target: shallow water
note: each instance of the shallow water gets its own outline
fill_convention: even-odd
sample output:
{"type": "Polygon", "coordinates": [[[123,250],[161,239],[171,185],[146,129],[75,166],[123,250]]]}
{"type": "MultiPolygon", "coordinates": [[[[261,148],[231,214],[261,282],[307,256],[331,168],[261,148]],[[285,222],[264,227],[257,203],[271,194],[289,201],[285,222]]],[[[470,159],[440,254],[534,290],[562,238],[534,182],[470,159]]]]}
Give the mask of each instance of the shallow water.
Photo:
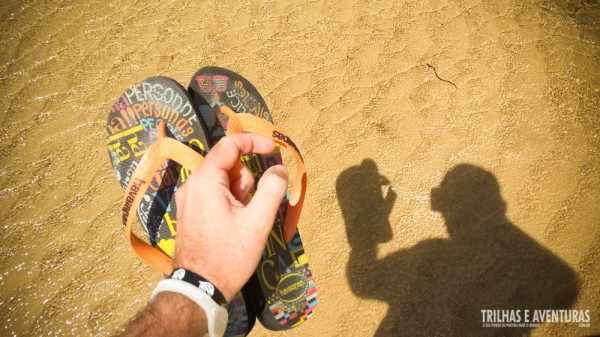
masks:
{"type": "MultiPolygon", "coordinates": [[[[277,122],[291,133],[306,158],[310,190],[299,227],[322,300],[317,315],[292,333],[301,336],[369,336],[384,328],[391,311],[384,300],[366,296],[352,283],[348,258],[352,253],[335,181],[347,170],[370,158],[396,196],[388,212],[375,213],[389,223],[389,238],[376,245],[377,258],[400,256],[428,240],[450,238],[443,214],[432,210],[430,193],[456,165],[467,163],[490,172],[497,179],[509,222],[527,237],[575,272],[580,282],[571,308],[595,310],[590,329],[573,324],[546,323],[530,333],[536,336],[592,335],[600,333],[597,305],[600,299],[600,207],[597,201],[600,190],[600,69],[600,6],[597,1],[518,2],[440,1],[348,1],[338,5],[306,1],[289,3],[232,1],[225,5],[210,0],[199,3],[164,2],[160,4],[62,1],[23,4],[14,1],[0,5],[0,155],[0,212],[4,244],[0,250],[0,336],[109,335],[142,307],[160,276],[137,261],[124,239],[117,214],[121,193],[105,149],[105,121],[112,102],[129,86],[149,76],[166,75],[185,85],[200,66],[215,65],[230,68],[250,79],[266,98],[277,122]]],[[[387,272],[390,293],[403,293],[413,304],[426,300],[417,293],[395,288],[412,275],[407,269],[387,272]]],[[[409,327],[452,326],[448,310],[440,309],[434,317],[410,318],[409,327]]],[[[480,312],[460,316],[478,324],[480,312]]],[[[367,205],[378,200],[357,189],[367,205]]],[[[259,327],[251,335],[274,335],[259,327]]],[[[369,222],[360,231],[364,236],[373,231],[369,222]]]]}

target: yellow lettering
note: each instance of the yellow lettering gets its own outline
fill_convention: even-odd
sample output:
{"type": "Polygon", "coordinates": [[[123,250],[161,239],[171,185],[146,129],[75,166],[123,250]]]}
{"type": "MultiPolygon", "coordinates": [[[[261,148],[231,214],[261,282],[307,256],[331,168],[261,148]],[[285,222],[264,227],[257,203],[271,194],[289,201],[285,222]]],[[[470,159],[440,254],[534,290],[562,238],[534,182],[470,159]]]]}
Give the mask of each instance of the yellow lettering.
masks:
{"type": "Polygon", "coordinates": [[[268,257],[272,257],[276,254],[273,243],[273,239],[284,251],[287,247],[283,239],[282,228],[281,230],[281,225],[278,223],[270,232],[267,243],[267,247],[268,257]],[[278,234],[276,231],[274,230],[278,230],[278,234]]]}
{"type": "MultiPolygon", "coordinates": [[[[265,260],[261,265],[261,272],[262,278],[266,286],[271,290],[275,290],[276,288],[277,287],[268,282],[268,279],[266,274],[265,276],[265,272],[266,266],[267,264],[274,268],[275,264],[273,261],[269,260],[265,260]]],[[[278,277],[277,275],[275,280],[276,282],[278,281],[278,277]]],[[[271,272],[270,275],[275,274],[271,272]]]]}
{"type": "Polygon", "coordinates": [[[193,149],[194,146],[198,147],[201,151],[201,153],[204,153],[205,151],[204,144],[203,146],[202,142],[196,139],[191,139],[189,142],[190,147],[193,149]]]}
{"type": "Polygon", "coordinates": [[[185,182],[189,176],[191,172],[190,170],[182,166],[180,169],[180,179],[182,184],[185,183],[185,182]]]}
{"type": "Polygon", "coordinates": [[[117,140],[115,144],[109,144],[108,147],[109,151],[112,151],[116,153],[119,159],[119,161],[123,161],[129,159],[131,154],[130,153],[125,147],[121,147],[121,143],[117,140]]]}
{"type": "Polygon", "coordinates": [[[143,143],[139,142],[137,136],[134,136],[134,137],[127,140],[128,143],[131,149],[135,156],[136,157],[142,156],[146,147],[143,143]]]}
{"type": "Polygon", "coordinates": [[[292,257],[295,264],[298,265],[306,264],[307,263],[307,259],[304,253],[304,248],[301,246],[294,248],[290,250],[290,254],[292,257]]]}
{"type": "Polygon", "coordinates": [[[171,219],[169,214],[165,212],[164,217],[165,219],[169,228],[170,232],[172,236],[176,236],[176,231],[175,226],[177,222],[178,221],[174,220],[171,219]]]}
{"type": "Polygon", "coordinates": [[[143,130],[143,126],[139,125],[138,126],[131,128],[113,135],[107,138],[107,143],[111,143],[113,141],[127,136],[143,130]]]}
{"type": "Polygon", "coordinates": [[[161,239],[157,244],[158,247],[169,256],[173,258],[174,252],[174,248],[175,240],[171,238],[172,239],[161,239]]]}
{"type": "Polygon", "coordinates": [[[297,282],[279,291],[282,295],[286,295],[295,290],[303,286],[305,282],[301,281],[297,281],[297,282]]]}

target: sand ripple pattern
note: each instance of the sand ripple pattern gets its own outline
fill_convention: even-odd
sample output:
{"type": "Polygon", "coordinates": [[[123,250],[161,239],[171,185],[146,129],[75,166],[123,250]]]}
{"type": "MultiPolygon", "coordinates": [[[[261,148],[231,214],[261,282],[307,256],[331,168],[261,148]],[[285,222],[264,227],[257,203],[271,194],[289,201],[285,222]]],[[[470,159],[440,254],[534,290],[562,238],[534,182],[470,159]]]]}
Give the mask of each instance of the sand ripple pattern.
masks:
{"type": "MultiPolygon", "coordinates": [[[[397,196],[389,215],[393,238],[378,248],[381,257],[413,247],[424,240],[449,237],[442,216],[431,209],[430,193],[451,168],[467,162],[493,173],[499,183],[511,223],[573,268],[581,280],[575,308],[596,309],[600,299],[600,205],[597,200],[600,193],[600,6],[597,1],[357,1],[234,1],[144,2],[59,0],[30,2],[5,1],[0,8],[0,212],[3,244],[0,248],[0,336],[108,336],[142,307],[160,276],[138,262],[124,241],[117,211],[121,193],[105,150],[104,122],[112,101],[128,86],[152,75],[167,75],[185,84],[200,66],[215,65],[230,68],[252,80],[266,98],[277,121],[294,136],[305,157],[311,183],[300,229],[319,288],[322,307],[312,321],[296,329],[299,336],[374,336],[389,309],[384,302],[359,297],[351,290],[345,269],[350,250],[334,185],[343,170],[372,159],[397,196]]],[[[600,321],[587,330],[576,325],[547,324],[531,332],[535,337],[600,334],[600,321]]],[[[403,278],[401,273],[388,275],[391,285],[403,278]]],[[[259,327],[253,336],[270,335],[259,327]]]]}

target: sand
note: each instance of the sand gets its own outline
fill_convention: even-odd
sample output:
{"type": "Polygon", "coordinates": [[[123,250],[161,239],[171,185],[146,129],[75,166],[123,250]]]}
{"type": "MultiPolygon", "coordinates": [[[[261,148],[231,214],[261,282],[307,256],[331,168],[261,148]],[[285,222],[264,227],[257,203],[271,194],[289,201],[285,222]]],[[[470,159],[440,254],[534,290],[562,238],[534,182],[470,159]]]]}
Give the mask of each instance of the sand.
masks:
{"type": "Polygon", "coordinates": [[[320,294],[320,309],[307,323],[288,333],[272,333],[257,325],[251,336],[359,336],[417,334],[461,335],[497,333],[495,328],[480,329],[483,309],[563,309],[592,310],[589,329],[576,323],[546,323],[535,329],[505,329],[503,334],[530,334],[534,336],[572,336],[600,334],[600,249],[600,67],[600,6],[597,1],[348,1],[338,4],[314,1],[227,1],[177,2],[58,1],[0,4],[0,213],[3,243],[0,252],[0,336],[108,336],[143,306],[160,275],[139,262],[125,241],[119,219],[120,191],[106,149],[104,124],[111,104],[127,87],[149,76],[166,75],[185,85],[200,66],[213,65],[229,68],[251,80],[264,96],[277,122],[292,135],[305,156],[310,188],[299,227],[320,294]]]}

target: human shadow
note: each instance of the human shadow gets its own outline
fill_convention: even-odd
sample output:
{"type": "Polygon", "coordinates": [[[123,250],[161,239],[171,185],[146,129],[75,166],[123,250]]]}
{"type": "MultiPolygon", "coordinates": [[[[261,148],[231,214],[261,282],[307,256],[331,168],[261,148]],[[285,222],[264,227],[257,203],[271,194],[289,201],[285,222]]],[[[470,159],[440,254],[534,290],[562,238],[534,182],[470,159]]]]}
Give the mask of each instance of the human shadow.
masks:
{"type": "MultiPolygon", "coordinates": [[[[388,218],[397,196],[389,187],[387,192],[381,188],[390,182],[379,173],[374,161],[366,158],[360,165],[347,168],[337,179],[336,190],[344,219],[351,251],[347,267],[347,277],[352,290],[357,296],[387,302],[390,308],[377,330],[376,336],[527,336],[535,326],[511,327],[484,327],[484,314],[501,314],[508,310],[520,310],[521,322],[524,322],[524,310],[529,310],[532,317],[534,310],[569,309],[576,299],[579,281],[577,275],[565,262],[531,238],[506,218],[506,205],[500,194],[500,188],[493,174],[481,168],[467,164],[458,165],[448,172],[439,186],[431,191],[431,209],[442,213],[450,238],[424,240],[410,248],[397,251],[383,258],[377,258],[377,245],[392,240],[392,229],[388,218]]],[[[495,322],[503,319],[498,315],[495,322]]]]}

